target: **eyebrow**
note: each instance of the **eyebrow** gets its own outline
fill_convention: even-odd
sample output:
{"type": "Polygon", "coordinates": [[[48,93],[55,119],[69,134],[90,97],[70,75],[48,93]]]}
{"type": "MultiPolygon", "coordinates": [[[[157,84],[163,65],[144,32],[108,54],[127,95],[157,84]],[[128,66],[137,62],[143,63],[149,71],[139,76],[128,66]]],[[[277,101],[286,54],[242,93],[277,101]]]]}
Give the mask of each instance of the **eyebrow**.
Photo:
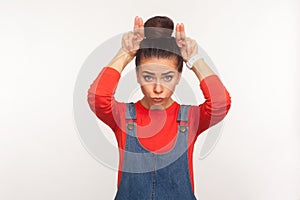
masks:
{"type": "MultiPolygon", "coordinates": [[[[169,71],[161,74],[163,75],[167,75],[173,73],[171,74],[175,74],[175,72],[173,71],[169,71]]],[[[151,75],[155,75],[156,74],[148,71],[144,71],[141,73],[146,73],[151,75]]]]}

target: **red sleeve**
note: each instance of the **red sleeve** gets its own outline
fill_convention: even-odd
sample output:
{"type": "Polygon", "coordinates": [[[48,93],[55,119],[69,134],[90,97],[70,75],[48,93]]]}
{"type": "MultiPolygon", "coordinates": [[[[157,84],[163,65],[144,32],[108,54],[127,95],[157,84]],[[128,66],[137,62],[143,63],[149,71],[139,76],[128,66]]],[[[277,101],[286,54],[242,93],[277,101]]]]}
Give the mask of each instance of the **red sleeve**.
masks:
{"type": "Polygon", "coordinates": [[[88,90],[88,95],[87,97],[88,103],[91,109],[96,115],[96,116],[111,128],[114,132],[119,126],[120,120],[119,118],[122,106],[123,103],[117,102],[114,97],[115,91],[117,87],[120,77],[120,73],[115,69],[108,67],[102,68],[102,70],[94,81],[90,86],[88,90]]]}
{"type": "Polygon", "coordinates": [[[197,128],[197,135],[219,122],[225,117],[229,110],[231,105],[231,98],[228,92],[217,75],[210,75],[202,80],[200,83],[200,89],[202,90],[205,100],[205,102],[195,107],[198,110],[194,116],[197,128]]]}

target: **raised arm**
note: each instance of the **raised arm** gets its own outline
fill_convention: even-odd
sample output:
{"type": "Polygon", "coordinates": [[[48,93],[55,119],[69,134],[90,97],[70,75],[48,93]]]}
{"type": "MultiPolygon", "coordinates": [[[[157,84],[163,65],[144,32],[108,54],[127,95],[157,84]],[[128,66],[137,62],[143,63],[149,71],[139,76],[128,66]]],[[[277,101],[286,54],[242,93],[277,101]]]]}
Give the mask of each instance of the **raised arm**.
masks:
{"type": "Polygon", "coordinates": [[[131,31],[123,35],[122,40],[122,46],[115,57],[111,60],[108,66],[115,69],[116,70],[117,70],[120,74],[130,61],[134,58],[136,53],[139,48],[140,42],[143,40],[144,36],[144,26],[142,18],[141,18],[137,16],[135,18],[133,31],[131,31]]]}
{"type": "MultiPolygon", "coordinates": [[[[178,45],[181,49],[181,53],[184,60],[186,62],[191,58],[198,54],[198,46],[196,41],[186,36],[185,32],[184,25],[183,23],[176,25],[176,40],[178,45]]],[[[200,82],[206,77],[212,75],[216,75],[204,61],[201,57],[194,64],[192,68],[195,74],[198,78],[200,82]]]]}
{"type": "Polygon", "coordinates": [[[96,115],[100,119],[114,130],[119,127],[120,123],[118,116],[123,113],[126,105],[115,100],[114,96],[121,74],[123,70],[127,65],[135,56],[136,52],[139,47],[139,44],[143,37],[143,20],[139,17],[135,18],[133,33],[132,31],[124,34],[122,38],[122,46],[118,52],[105,68],[101,71],[88,90],[88,94],[87,99],[89,105],[91,109],[96,115]]]}
{"type": "MultiPolygon", "coordinates": [[[[199,105],[195,112],[193,117],[199,119],[199,123],[197,125],[197,134],[199,134],[208,128],[218,123],[225,117],[229,110],[231,105],[231,98],[227,90],[223,84],[220,79],[213,71],[205,62],[203,58],[198,58],[193,64],[191,69],[197,77],[200,83],[200,89],[202,90],[205,100],[205,102],[199,105]]],[[[195,40],[187,37],[186,36],[183,23],[176,25],[176,40],[178,45],[181,49],[181,53],[185,62],[192,58],[198,54],[198,45],[195,40]]]]}

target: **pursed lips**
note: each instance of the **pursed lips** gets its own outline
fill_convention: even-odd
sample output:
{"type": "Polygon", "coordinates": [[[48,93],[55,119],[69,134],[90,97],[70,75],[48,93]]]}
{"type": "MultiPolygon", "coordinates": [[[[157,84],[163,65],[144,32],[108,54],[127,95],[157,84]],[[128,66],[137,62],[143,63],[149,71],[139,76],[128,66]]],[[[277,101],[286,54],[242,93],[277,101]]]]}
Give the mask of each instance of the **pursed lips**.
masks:
{"type": "Polygon", "coordinates": [[[152,98],[152,100],[156,102],[160,102],[164,100],[164,98],[152,98]]]}

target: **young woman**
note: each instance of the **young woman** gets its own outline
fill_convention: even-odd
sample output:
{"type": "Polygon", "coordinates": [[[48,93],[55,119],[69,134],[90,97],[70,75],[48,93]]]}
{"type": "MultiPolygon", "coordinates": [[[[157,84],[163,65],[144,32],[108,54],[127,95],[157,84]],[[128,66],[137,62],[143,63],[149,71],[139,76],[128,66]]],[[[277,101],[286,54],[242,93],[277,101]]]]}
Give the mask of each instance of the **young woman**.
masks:
{"type": "Polygon", "coordinates": [[[192,160],[194,144],[200,133],[221,121],[229,110],[231,102],[229,94],[219,78],[198,54],[198,47],[196,41],[185,36],[184,24],[176,24],[175,38],[171,35],[175,26],[170,18],[163,16],[156,16],[149,19],[144,23],[140,17],[135,17],[134,30],[123,35],[122,40],[122,47],[111,61],[100,73],[88,90],[88,102],[91,109],[97,116],[101,120],[109,126],[115,134],[118,143],[119,153],[118,189],[115,199],[120,200],[148,200],[152,199],[173,200],[186,200],[195,199],[194,190],[193,165],[192,160]],[[184,61],[195,74],[199,80],[201,90],[205,98],[205,102],[199,105],[181,105],[174,101],[171,97],[176,86],[180,80],[184,61]],[[135,56],[136,76],[144,96],[141,100],[134,103],[123,103],[115,100],[114,93],[123,70],[135,56]]]}

